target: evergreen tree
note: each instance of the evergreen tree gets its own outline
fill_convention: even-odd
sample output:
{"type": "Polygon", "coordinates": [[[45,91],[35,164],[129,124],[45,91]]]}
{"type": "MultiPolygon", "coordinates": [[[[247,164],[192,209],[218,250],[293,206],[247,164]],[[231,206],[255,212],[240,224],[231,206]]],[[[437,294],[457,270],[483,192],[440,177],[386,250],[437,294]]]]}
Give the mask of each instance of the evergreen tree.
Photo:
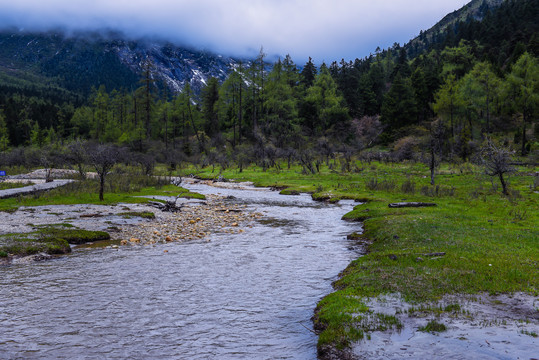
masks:
{"type": "Polygon", "coordinates": [[[5,116],[2,110],[0,110],[0,151],[5,153],[8,149],[10,144],[8,130],[5,116]]]}
{"type": "MultiPolygon", "coordinates": [[[[451,133],[451,137],[455,137],[455,127],[456,117],[463,104],[462,103],[460,95],[460,90],[455,75],[451,74],[447,77],[445,82],[435,96],[435,100],[433,107],[434,112],[443,118],[448,120],[451,133]]],[[[472,134],[472,125],[470,121],[470,131],[472,134]]]]}
{"type": "MultiPolygon", "coordinates": [[[[280,60],[273,66],[273,70],[269,73],[265,96],[264,107],[266,110],[266,120],[264,128],[267,135],[274,140],[276,146],[282,148],[289,143],[296,133],[297,119],[298,113],[297,106],[297,102],[293,94],[293,90],[291,86],[289,68],[286,72],[280,60]]],[[[287,61],[287,67],[291,64],[287,61]]]]}
{"type": "Polygon", "coordinates": [[[387,125],[393,130],[415,123],[417,118],[417,105],[413,87],[410,79],[402,76],[398,72],[391,87],[387,94],[385,95],[382,107],[382,122],[387,125]]]}
{"type": "Polygon", "coordinates": [[[522,116],[522,144],[521,153],[524,157],[526,153],[526,128],[527,122],[532,121],[535,117],[539,108],[539,65],[537,59],[530,54],[525,52],[513,66],[507,77],[507,83],[506,92],[507,96],[511,101],[510,108],[513,113],[520,113],[522,116]]]}
{"type": "Polygon", "coordinates": [[[479,115],[484,118],[485,126],[484,130],[489,134],[491,130],[491,119],[492,105],[493,101],[498,94],[498,88],[500,84],[500,80],[491,69],[489,64],[485,62],[482,62],[475,65],[473,69],[461,80],[462,85],[460,90],[464,91],[462,95],[477,113],[479,115]]]}
{"type": "Polygon", "coordinates": [[[301,72],[301,84],[306,88],[308,88],[313,85],[317,72],[316,66],[314,64],[311,57],[310,56],[308,61],[301,72]]]}
{"type": "Polygon", "coordinates": [[[347,136],[343,133],[346,123],[349,117],[348,110],[344,104],[344,100],[338,92],[337,85],[331,75],[328,68],[323,63],[313,85],[307,91],[306,100],[310,105],[314,111],[314,118],[308,120],[308,126],[311,126],[315,134],[322,135],[327,130],[331,130],[333,134],[339,137],[347,136]]]}
{"type": "Polygon", "coordinates": [[[150,60],[146,60],[144,64],[141,82],[143,84],[138,93],[140,96],[143,107],[144,126],[146,133],[146,137],[148,140],[151,136],[151,126],[152,112],[154,104],[154,96],[152,92],[152,85],[154,81],[151,73],[153,66],[150,60]]]}
{"type": "Polygon", "coordinates": [[[211,137],[220,131],[219,117],[218,110],[217,106],[219,98],[219,84],[217,79],[213,77],[208,80],[207,86],[203,88],[202,93],[202,112],[204,124],[204,129],[207,135],[211,137]]]}

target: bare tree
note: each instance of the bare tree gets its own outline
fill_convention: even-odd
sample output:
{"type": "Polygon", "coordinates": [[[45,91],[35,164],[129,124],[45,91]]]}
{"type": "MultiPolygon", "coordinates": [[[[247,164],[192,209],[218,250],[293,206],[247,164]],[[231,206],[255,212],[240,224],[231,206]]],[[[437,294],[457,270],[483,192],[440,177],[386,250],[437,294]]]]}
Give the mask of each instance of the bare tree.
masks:
{"type": "Polygon", "coordinates": [[[89,150],[89,158],[91,163],[95,169],[98,175],[100,183],[99,198],[100,202],[104,200],[104,188],[106,177],[110,172],[114,166],[120,159],[120,151],[117,146],[105,144],[101,144],[93,146],[89,150]]]}
{"type": "Polygon", "coordinates": [[[377,141],[379,137],[383,132],[384,128],[380,120],[380,115],[374,116],[365,116],[360,119],[356,119],[352,120],[351,126],[357,143],[358,149],[362,150],[362,149],[371,147],[377,141]]]}
{"type": "Polygon", "coordinates": [[[138,153],[133,155],[134,159],[134,160],[141,168],[142,175],[148,176],[152,175],[154,170],[156,161],[155,157],[149,154],[146,154],[138,153]]]}
{"type": "Polygon", "coordinates": [[[40,165],[44,167],[45,173],[46,182],[53,182],[52,172],[53,168],[57,167],[61,167],[64,163],[64,158],[61,153],[59,149],[52,147],[49,147],[41,149],[40,154],[39,161],[40,165]]]}
{"type": "Polygon", "coordinates": [[[67,156],[68,160],[71,164],[76,166],[80,176],[82,180],[86,179],[86,170],[85,165],[88,161],[87,151],[84,143],[80,140],[77,140],[72,143],[68,145],[67,149],[68,151],[67,156]]]}
{"type": "Polygon", "coordinates": [[[503,194],[507,195],[509,194],[507,184],[504,178],[504,174],[513,172],[516,170],[510,165],[511,161],[511,158],[514,152],[495,144],[491,139],[487,139],[487,144],[481,148],[481,159],[485,168],[486,174],[490,176],[498,176],[501,182],[503,194]]]}

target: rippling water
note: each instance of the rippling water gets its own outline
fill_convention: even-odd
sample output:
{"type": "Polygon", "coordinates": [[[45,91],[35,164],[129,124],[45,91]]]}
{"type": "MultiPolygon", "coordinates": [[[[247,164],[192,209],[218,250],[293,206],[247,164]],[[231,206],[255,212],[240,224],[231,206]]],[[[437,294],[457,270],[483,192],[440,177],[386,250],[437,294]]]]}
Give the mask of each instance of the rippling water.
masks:
{"type": "Polygon", "coordinates": [[[340,221],[341,216],[352,209],[353,202],[331,205],[313,202],[309,196],[281,196],[272,191],[219,189],[193,184],[191,190],[206,193],[219,193],[236,197],[232,202],[247,204],[249,209],[263,213],[265,217],[244,233],[213,235],[211,242],[170,243],[149,247],[123,247],[119,249],[81,250],[49,262],[0,267],[0,359],[128,359],[315,359],[317,338],[312,332],[311,318],[317,302],[331,291],[331,283],[353,258],[359,255],[345,235],[358,230],[358,225],[340,221]]]}

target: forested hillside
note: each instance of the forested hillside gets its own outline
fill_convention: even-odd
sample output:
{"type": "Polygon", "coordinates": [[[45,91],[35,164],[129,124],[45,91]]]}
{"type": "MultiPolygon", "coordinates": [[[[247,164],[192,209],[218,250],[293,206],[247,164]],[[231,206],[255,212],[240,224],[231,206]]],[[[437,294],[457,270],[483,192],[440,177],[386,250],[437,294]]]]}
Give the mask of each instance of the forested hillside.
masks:
{"type": "MultiPolygon", "coordinates": [[[[539,127],[537,120],[539,99],[538,36],[539,0],[475,1],[435,27],[402,46],[398,44],[365,58],[328,64],[314,64],[311,60],[299,66],[288,56],[268,67],[263,51],[254,61],[236,64],[227,78],[210,77],[196,97],[190,83],[186,82],[180,94],[158,86],[153,70],[164,65],[150,58],[142,63],[140,80],[118,73],[112,59],[109,69],[122,80],[109,75],[91,80],[100,82],[87,97],[63,85],[66,76],[82,76],[96,61],[72,56],[69,52],[46,63],[41,75],[21,70],[4,71],[0,78],[0,126],[2,137],[0,150],[26,145],[40,148],[78,139],[117,143],[143,153],[149,152],[160,160],[175,163],[187,160],[197,163],[218,163],[225,166],[233,160],[240,164],[255,161],[265,167],[274,166],[279,158],[302,163],[307,171],[316,171],[316,163],[340,156],[344,167],[350,166],[350,155],[363,151],[364,156],[391,157],[401,160],[429,154],[450,160],[467,159],[475,153],[486,137],[494,137],[525,155],[538,150],[539,127]],[[17,87],[25,88],[24,96],[17,93],[17,87]],[[36,81],[42,75],[48,82],[36,81]]],[[[33,52],[22,53],[26,56],[42,56],[33,52]]],[[[105,51],[102,60],[110,59],[105,51]]]]}

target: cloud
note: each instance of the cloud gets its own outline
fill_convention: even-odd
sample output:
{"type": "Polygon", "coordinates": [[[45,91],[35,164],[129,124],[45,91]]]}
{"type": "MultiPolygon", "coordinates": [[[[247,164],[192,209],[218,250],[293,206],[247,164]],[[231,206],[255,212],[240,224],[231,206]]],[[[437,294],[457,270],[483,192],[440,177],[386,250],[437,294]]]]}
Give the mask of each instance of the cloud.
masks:
{"type": "Polygon", "coordinates": [[[462,0],[417,0],[413,1],[397,0],[231,0],[115,0],[0,0],[0,21],[3,25],[22,27],[29,30],[44,30],[61,27],[71,30],[94,30],[110,28],[122,31],[132,37],[156,36],[182,44],[208,49],[223,54],[241,56],[253,56],[263,46],[266,53],[283,55],[289,53],[293,59],[304,61],[311,55],[317,62],[359,58],[366,56],[378,46],[385,48],[396,42],[403,43],[434,24],[446,14],[463,6],[466,2],[462,0]]]}

